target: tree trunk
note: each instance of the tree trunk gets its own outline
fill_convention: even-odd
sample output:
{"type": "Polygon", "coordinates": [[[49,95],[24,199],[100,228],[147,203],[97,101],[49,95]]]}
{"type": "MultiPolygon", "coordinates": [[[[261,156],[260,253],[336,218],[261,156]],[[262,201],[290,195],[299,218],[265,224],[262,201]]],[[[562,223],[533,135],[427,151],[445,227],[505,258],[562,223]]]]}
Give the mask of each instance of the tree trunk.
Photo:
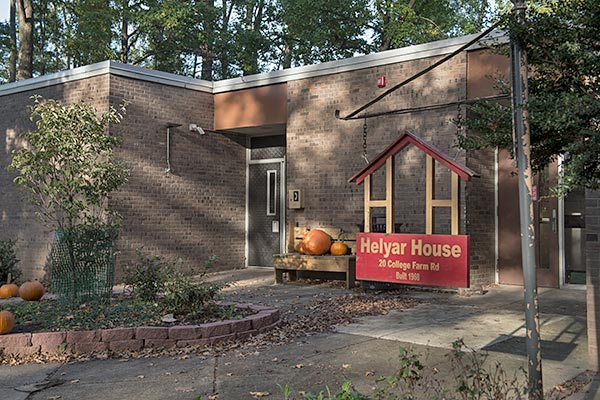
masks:
{"type": "MultiPolygon", "coordinates": [[[[264,0],[259,0],[257,6],[256,15],[254,16],[253,27],[256,36],[260,35],[260,30],[262,26],[263,17],[264,9],[264,0]]],[[[259,72],[258,67],[258,58],[259,56],[258,51],[258,47],[255,45],[252,50],[251,73],[254,74],[259,72]]]]}
{"type": "Polygon", "coordinates": [[[283,56],[283,69],[287,69],[291,68],[292,60],[292,52],[289,44],[285,43],[284,47],[283,56]]]}
{"type": "MultiPolygon", "coordinates": [[[[39,53],[38,60],[38,70],[41,75],[45,75],[46,71],[47,59],[45,55],[47,36],[46,32],[47,10],[48,5],[44,1],[43,5],[39,3],[37,10],[42,12],[36,12],[39,28],[39,37],[37,38],[38,44],[39,53]]],[[[34,48],[35,51],[35,45],[34,48]]]]}
{"type": "Polygon", "coordinates": [[[201,77],[199,77],[203,80],[212,81],[213,59],[213,54],[210,50],[207,44],[204,47],[202,56],[201,77]]]}
{"type": "Polygon", "coordinates": [[[32,0],[16,0],[18,7],[19,31],[18,29],[19,43],[18,60],[17,79],[22,80],[27,79],[32,77],[33,40],[33,29],[34,25],[32,0]]]}
{"type": "MultiPolygon", "coordinates": [[[[214,54],[211,47],[214,46],[214,28],[215,24],[213,18],[214,0],[205,0],[205,4],[210,11],[206,23],[206,31],[211,33],[205,38],[206,42],[201,47],[202,64],[201,67],[201,74],[200,78],[203,80],[212,81],[214,60],[214,54]]],[[[224,4],[224,9],[226,8],[224,4]]]]}
{"type": "Polygon", "coordinates": [[[121,62],[127,64],[129,60],[129,42],[128,23],[127,0],[122,1],[122,12],[121,31],[120,40],[121,44],[120,59],[121,62]]]}
{"type": "Polygon", "coordinates": [[[383,27],[381,35],[381,40],[379,48],[379,51],[384,51],[392,49],[391,39],[389,36],[388,31],[390,23],[390,19],[388,15],[384,15],[383,18],[383,27]]]}
{"type": "Polygon", "coordinates": [[[16,5],[15,0],[10,0],[10,6],[9,29],[10,46],[9,69],[9,82],[16,82],[16,74],[17,52],[16,29],[16,5]]]}
{"type": "MultiPolygon", "coordinates": [[[[224,0],[222,7],[222,18],[221,33],[226,34],[229,27],[229,22],[233,11],[234,3],[232,0],[227,6],[226,0],[224,0]]],[[[222,50],[219,55],[219,59],[221,66],[221,79],[229,78],[229,55],[226,50],[222,50]]]]}

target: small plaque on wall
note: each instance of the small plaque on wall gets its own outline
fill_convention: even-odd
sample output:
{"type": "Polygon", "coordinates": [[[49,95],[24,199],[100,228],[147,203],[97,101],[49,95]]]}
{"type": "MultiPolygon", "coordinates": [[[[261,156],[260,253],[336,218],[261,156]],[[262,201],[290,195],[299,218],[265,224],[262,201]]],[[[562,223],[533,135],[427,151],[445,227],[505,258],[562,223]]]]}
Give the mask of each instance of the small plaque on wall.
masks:
{"type": "Polygon", "coordinates": [[[290,189],[288,193],[288,205],[290,209],[302,209],[303,207],[302,194],[302,190],[300,189],[290,189]]]}

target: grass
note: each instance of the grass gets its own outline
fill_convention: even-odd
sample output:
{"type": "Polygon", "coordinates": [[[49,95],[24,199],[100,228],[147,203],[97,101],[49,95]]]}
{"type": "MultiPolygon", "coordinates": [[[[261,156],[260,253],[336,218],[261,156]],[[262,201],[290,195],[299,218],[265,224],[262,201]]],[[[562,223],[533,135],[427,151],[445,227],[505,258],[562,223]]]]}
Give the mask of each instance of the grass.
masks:
{"type": "Polygon", "coordinates": [[[44,300],[36,302],[24,302],[5,304],[2,309],[12,312],[15,317],[15,326],[12,333],[29,332],[104,329],[122,327],[131,327],[147,325],[154,326],[170,326],[176,324],[192,324],[208,322],[226,319],[238,319],[244,317],[246,310],[241,310],[226,306],[220,306],[213,303],[208,304],[201,316],[196,316],[192,319],[185,315],[177,315],[177,323],[165,323],[161,321],[162,317],[172,312],[158,302],[147,302],[121,297],[109,299],[111,301],[90,301],[75,307],[52,300],[44,300]]]}

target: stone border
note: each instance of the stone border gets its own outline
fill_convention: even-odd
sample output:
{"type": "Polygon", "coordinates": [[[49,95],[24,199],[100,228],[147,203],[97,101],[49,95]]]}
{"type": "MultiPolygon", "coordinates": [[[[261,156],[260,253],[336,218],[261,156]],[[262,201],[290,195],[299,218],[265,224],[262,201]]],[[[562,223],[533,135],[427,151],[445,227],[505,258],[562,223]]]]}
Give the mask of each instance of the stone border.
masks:
{"type": "Polygon", "coordinates": [[[118,352],[139,351],[144,348],[170,348],[200,345],[210,345],[228,340],[245,339],[251,336],[271,330],[280,323],[279,309],[246,304],[220,302],[221,305],[234,305],[238,308],[244,308],[256,311],[256,313],[239,320],[230,320],[194,325],[180,325],[168,327],[147,326],[79,331],[27,333],[19,333],[4,335],[0,335],[0,350],[5,354],[25,356],[41,352],[54,354],[66,351],[79,354],[93,353],[107,351],[118,352]]]}

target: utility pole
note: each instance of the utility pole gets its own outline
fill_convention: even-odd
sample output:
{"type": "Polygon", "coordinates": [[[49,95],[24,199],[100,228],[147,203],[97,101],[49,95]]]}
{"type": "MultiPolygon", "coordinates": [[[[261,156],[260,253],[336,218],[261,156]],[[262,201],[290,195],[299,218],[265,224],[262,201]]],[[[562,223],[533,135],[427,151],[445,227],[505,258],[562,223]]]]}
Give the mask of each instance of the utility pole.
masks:
{"type": "MultiPolygon", "coordinates": [[[[512,36],[510,45],[511,67],[511,83],[513,118],[513,141],[518,170],[519,200],[521,240],[523,271],[526,326],[526,345],[528,369],[529,400],[542,400],[543,396],[541,348],[540,337],[539,308],[537,289],[535,242],[534,211],[532,196],[533,174],[531,163],[530,131],[528,113],[526,107],[528,96],[527,73],[527,58],[526,51],[520,40],[512,36]]],[[[526,7],[522,0],[513,0],[513,15],[518,19],[523,20],[526,7]]]]}

